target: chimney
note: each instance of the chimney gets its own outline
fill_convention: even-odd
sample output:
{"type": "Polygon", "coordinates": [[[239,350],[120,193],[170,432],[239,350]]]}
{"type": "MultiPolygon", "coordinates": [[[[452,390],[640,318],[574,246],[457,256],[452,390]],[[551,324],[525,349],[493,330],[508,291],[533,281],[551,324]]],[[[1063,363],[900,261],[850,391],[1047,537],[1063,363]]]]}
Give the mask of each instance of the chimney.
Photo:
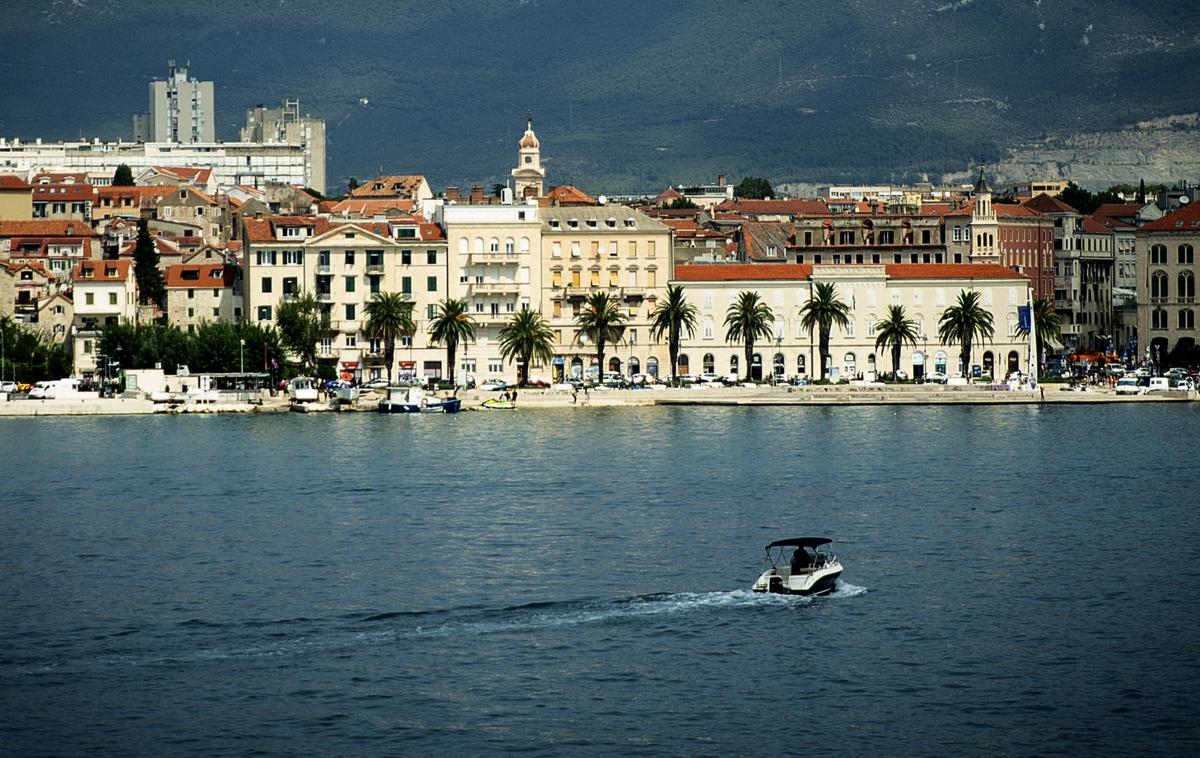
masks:
{"type": "Polygon", "coordinates": [[[726,184],[726,178],[725,174],[718,174],[718,186],[723,188],[726,184]]]}
{"type": "Polygon", "coordinates": [[[459,188],[456,186],[448,186],[445,191],[445,198],[448,200],[457,200],[461,199],[459,188]]]}
{"type": "Polygon", "coordinates": [[[472,204],[477,203],[483,203],[484,195],[483,187],[478,185],[471,186],[470,195],[470,200],[472,204]]]}

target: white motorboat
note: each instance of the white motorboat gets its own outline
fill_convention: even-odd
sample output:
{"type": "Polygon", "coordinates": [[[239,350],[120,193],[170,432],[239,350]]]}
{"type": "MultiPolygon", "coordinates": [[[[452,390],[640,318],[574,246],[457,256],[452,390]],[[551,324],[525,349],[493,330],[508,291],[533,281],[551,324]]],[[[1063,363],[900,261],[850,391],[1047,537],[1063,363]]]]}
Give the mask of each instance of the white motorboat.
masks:
{"type": "Polygon", "coordinates": [[[289,398],[292,403],[297,403],[316,402],[319,397],[319,391],[316,380],[311,377],[298,376],[294,378],[288,383],[287,390],[289,398]]]}
{"type": "Polygon", "coordinates": [[[766,563],[770,565],[760,575],[753,585],[753,591],[781,594],[812,595],[823,595],[834,591],[837,579],[844,569],[838,558],[826,546],[832,543],[830,539],[821,537],[801,537],[775,541],[766,546],[766,563]]]}

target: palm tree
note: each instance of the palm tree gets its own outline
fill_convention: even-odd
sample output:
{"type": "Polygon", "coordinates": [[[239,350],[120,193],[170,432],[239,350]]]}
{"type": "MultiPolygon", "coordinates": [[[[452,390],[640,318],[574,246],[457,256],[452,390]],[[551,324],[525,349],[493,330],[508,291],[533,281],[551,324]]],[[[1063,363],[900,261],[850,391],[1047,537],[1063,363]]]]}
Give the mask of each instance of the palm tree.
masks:
{"type": "Polygon", "coordinates": [[[585,336],[596,343],[599,379],[603,380],[605,345],[609,342],[618,342],[623,337],[626,314],[621,311],[619,301],[605,292],[595,292],[588,297],[574,323],[580,330],[577,340],[585,336]]]}
{"type": "Polygon", "coordinates": [[[891,350],[893,373],[894,379],[899,371],[901,351],[904,344],[908,344],[915,348],[917,344],[918,334],[915,322],[907,317],[904,306],[900,305],[889,305],[885,318],[877,322],[875,326],[877,338],[875,345],[877,351],[886,346],[891,350]]]}
{"type": "Polygon", "coordinates": [[[836,325],[843,329],[848,328],[850,310],[849,306],[838,298],[835,287],[832,283],[816,283],[811,297],[801,309],[802,318],[801,324],[811,335],[815,327],[819,335],[820,380],[824,380],[829,359],[829,343],[832,326],[836,325]]]}
{"type": "Polygon", "coordinates": [[[381,292],[376,294],[373,300],[367,304],[365,309],[368,319],[365,326],[365,332],[369,338],[380,340],[383,345],[388,384],[391,384],[396,339],[402,336],[411,336],[417,331],[412,316],[413,303],[402,293],[381,292]]]}
{"type": "MultiPolygon", "coordinates": [[[[1035,321],[1037,346],[1036,361],[1041,365],[1045,343],[1053,341],[1058,341],[1061,334],[1061,317],[1054,308],[1053,303],[1045,299],[1035,299],[1033,303],[1033,317],[1035,321]]],[[[1029,337],[1029,330],[1023,327],[1018,327],[1017,332],[1018,336],[1029,337]]]]}
{"type": "Polygon", "coordinates": [[[689,338],[694,335],[697,325],[698,309],[687,301],[681,285],[668,285],[665,300],[660,302],[651,314],[652,322],[650,334],[652,339],[658,340],[667,334],[671,374],[671,378],[675,379],[681,339],[685,331],[689,338]]]}
{"type": "Polygon", "coordinates": [[[728,342],[743,342],[748,382],[752,380],[752,359],[754,344],[758,338],[768,339],[773,332],[774,315],[771,309],[761,299],[757,292],[742,291],[735,302],[728,308],[724,323],[727,328],[726,337],[728,342]]]}
{"type": "Polygon", "coordinates": [[[511,321],[499,331],[500,354],[504,360],[517,359],[518,369],[518,385],[523,387],[528,380],[528,367],[534,358],[548,363],[553,357],[554,333],[540,311],[520,310],[515,313],[511,321]]]}
{"type": "Polygon", "coordinates": [[[992,314],[981,306],[979,292],[962,290],[956,303],[945,310],[939,322],[939,337],[943,345],[962,344],[960,358],[963,378],[968,376],[972,346],[976,336],[983,340],[990,339],[994,333],[992,314]]]}
{"type": "Polygon", "coordinates": [[[474,324],[468,311],[468,302],[464,299],[454,299],[446,298],[437,305],[437,315],[430,321],[429,332],[432,343],[445,345],[447,350],[448,378],[453,384],[455,376],[455,355],[459,343],[475,340],[474,324]]]}

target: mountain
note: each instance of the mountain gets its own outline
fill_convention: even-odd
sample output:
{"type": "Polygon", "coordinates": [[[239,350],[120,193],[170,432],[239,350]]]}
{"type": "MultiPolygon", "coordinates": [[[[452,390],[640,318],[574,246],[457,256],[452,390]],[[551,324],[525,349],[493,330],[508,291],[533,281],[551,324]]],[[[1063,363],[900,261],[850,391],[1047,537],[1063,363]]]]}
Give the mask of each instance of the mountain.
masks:
{"type": "Polygon", "coordinates": [[[668,183],[761,174],[775,181],[898,181],[945,174],[1009,158],[1019,146],[1114,130],[1140,122],[1200,111],[1200,94],[1194,86],[1200,65],[1200,23],[1194,0],[920,0],[817,2],[578,2],[574,0],[458,0],[422,4],[367,0],[339,5],[313,0],[174,2],[159,0],[8,0],[0,33],[0,136],[51,139],[128,136],[131,114],[146,110],[146,82],[165,76],[167,59],[190,60],[194,77],[215,81],[220,136],[234,139],[245,107],[297,96],[304,110],[328,120],[330,186],[384,172],[424,172],[434,186],[505,181],[527,113],[535,120],[551,182],[574,183],[595,192],[658,190],[668,183]]]}

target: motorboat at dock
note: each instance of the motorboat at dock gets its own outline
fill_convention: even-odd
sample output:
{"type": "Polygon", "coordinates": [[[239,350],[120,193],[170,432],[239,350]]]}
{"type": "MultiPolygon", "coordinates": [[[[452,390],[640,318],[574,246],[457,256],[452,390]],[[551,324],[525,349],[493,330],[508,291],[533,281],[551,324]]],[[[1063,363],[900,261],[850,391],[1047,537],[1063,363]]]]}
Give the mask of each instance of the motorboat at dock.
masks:
{"type": "Polygon", "coordinates": [[[461,399],[453,397],[449,398],[440,398],[428,394],[419,387],[388,387],[387,396],[379,402],[378,411],[386,413],[458,413],[461,409],[461,399]]]}
{"type": "Polygon", "coordinates": [[[766,563],[770,565],[760,575],[753,585],[753,591],[767,593],[805,595],[823,595],[834,591],[837,579],[844,570],[838,558],[827,547],[833,540],[821,537],[800,537],[775,541],[766,546],[766,563]]]}

